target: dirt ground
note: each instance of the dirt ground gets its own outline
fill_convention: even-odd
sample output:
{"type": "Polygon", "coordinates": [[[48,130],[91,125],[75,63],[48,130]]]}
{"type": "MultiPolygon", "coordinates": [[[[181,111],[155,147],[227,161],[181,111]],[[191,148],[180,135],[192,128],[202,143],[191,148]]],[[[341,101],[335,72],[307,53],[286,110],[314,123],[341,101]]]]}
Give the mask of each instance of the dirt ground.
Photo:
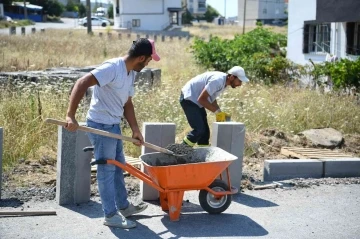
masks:
{"type": "MultiPolygon", "coordinates": [[[[56,153],[43,150],[43,154],[40,159],[29,159],[31,160],[20,159],[17,165],[3,173],[3,187],[2,198],[16,198],[23,201],[27,201],[31,199],[40,200],[51,200],[55,198],[56,182],[56,153]]],[[[254,185],[261,182],[263,174],[263,165],[265,159],[277,159],[286,157],[280,154],[280,149],[285,146],[312,147],[311,143],[306,140],[306,138],[296,135],[289,135],[275,129],[266,129],[257,134],[246,134],[245,156],[243,160],[243,171],[242,190],[247,189],[253,189],[254,185]]],[[[337,149],[340,152],[350,154],[356,157],[360,157],[360,135],[344,135],[345,142],[341,148],[337,149]]],[[[292,180],[291,183],[298,186],[315,185],[323,183],[327,184],[350,183],[359,183],[360,179],[347,181],[341,180],[333,181],[332,180],[292,180]]],[[[126,175],[125,179],[129,196],[137,196],[139,192],[139,180],[132,176],[126,175]]],[[[95,173],[92,176],[92,196],[98,196],[95,173]]],[[[3,200],[0,204],[5,204],[3,200]]]]}

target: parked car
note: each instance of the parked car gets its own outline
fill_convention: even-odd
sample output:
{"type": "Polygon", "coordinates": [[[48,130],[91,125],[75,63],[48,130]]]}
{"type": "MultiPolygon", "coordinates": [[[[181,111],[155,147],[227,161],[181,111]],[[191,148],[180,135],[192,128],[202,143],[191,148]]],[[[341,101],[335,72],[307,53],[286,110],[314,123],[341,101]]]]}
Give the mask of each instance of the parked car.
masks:
{"type": "MultiPolygon", "coordinates": [[[[91,25],[94,26],[100,26],[104,27],[109,26],[111,25],[110,21],[102,17],[98,17],[92,16],[91,19],[91,25]]],[[[81,25],[85,27],[87,26],[87,17],[83,17],[85,18],[79,19],[79,25],[81,25]]]]}
{"type": "Polygon", "coordinates": [[[3,15],[5,16],[0,16],[0,21],[2,21],[13,22],[12,18],[8,16],[7,16],[3,15]]]}

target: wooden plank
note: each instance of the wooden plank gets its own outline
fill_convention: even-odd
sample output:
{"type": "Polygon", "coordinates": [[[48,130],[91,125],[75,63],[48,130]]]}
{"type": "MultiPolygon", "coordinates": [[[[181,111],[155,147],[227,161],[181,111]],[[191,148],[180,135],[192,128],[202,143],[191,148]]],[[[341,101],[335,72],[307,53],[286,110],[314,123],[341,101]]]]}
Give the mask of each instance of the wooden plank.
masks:
{"type": "Polygon", "coordinates": [[[280,153],[286,156],[298,158],[326,158],[345,158],[352,157],[352,155],[343,154],[343,153],[327,149],[306,148],[292,147],[282,147],[280,153]]]}
{"type": "Polygon", "coordinates": [[[304,158],[304,156],[300,154],[294,152],[284,148],[281,148],[281,152],[280,153],[288,157],[300,158],[304,158]]]}
{"type": "Polygon", "coordinates": [[[303,153],[316,153],[323,154],[338,155],[347,155],[339,152],[335,152],[321,151],[304,151],[294,150],[294,152],[303,153]]]}
{"type": "Polygon", "coordinates": [[[309,152],[305,153],[300,153],[303,155],[317,155],[332,156],[347,156],[349,155],[337,154],[322,153],[318,152],[309,152]]]}
{"type": "Polygon", "coordinates": [[[6,211],[1,211],[0,214],[0,216],[39,216],[52,215],[56,215],[56,211],[6,211]]]}

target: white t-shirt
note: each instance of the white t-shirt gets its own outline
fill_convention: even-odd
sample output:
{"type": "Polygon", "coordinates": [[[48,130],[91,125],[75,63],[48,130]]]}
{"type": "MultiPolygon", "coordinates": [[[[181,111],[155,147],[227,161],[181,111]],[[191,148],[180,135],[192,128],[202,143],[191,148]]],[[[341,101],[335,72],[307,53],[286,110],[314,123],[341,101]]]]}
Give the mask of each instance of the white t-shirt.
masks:
{"type": "Polygon", "coordinates": [[[188,81],[182,89],[182,92],[184,96],[184,99],[189,100],[193,102],[202,108],[203,106],[199,104],[198,99],[200,95],[204,88],[205,88],[209,95],[208,101],[211,103],[215,101],[216,99],[225,89],[226,78],[227,74],[222,72],[214,71],[210,72],[206,72],[195,77],[188,81]]]}
{"type": "Polygon", "coordinates": [[[105,124],[119,124],[123,116],[124,110],[123,108],[129,97],[134,96],[134,83],[136,72],[134,71],[127,72],[126,66],[123,58],[115,58],[105,62],[91,72],[98,81],[99,85],[94,86],[90,107],[87,113],[87,118],[95,122],[105,124]]]}

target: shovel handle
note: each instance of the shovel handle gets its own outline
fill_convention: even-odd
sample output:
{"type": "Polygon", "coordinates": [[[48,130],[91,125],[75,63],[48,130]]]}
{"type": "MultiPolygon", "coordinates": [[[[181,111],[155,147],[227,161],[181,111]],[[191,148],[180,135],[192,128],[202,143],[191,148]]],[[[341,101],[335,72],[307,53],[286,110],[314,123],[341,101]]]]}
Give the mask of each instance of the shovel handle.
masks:
{"type": "MultiPolygon", "coordinates": [[[[118,134],[111,133],[106,131],[96,129],[84,126],[79,126],[78,129],[82,131],[96,134],[109,137],[127,141],[135,143],[139,143],[140,141],[136,139],[118,134]]],[[[171,151],[166,149],[150,143],[144,142],[142,145],[149,148],[156,150],[156,151],[168,154],[175,154],[171,151]]],[[[48,118],[44,122],[54,124],[65,127],[67,124],[66,122],[54,119],[48,118]]]]}

